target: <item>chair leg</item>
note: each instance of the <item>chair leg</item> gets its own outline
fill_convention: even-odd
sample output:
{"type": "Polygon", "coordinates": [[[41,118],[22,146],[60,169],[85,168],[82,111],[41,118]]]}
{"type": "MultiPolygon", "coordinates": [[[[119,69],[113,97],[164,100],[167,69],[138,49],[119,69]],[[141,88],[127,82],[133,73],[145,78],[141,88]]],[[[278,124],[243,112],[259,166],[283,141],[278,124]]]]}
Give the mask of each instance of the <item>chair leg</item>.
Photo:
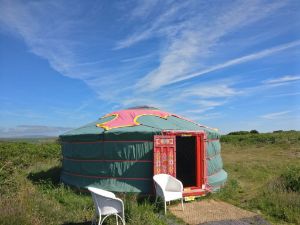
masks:
{"type": "Polygon", "coordinates": [[[124,210],[123,208],[122,216],[121,220],[122,218],[122,225],[125,225],[125,215],[124,210]]]}
{"type": "Polygon", "coordinates": [[[184,211],[183,198],[181,198],[182,211],[184,211]]]}
{"type": "Polygon", "coordinates": [[[101,222],[102,218],[100,213],[99,218],[99,220],[98,225],[99,225],[103,224],[101,222]]]}
{"type": "Polygon", "coordinates": [[[166,214],[166,201],[164,199],[164,204],[165,216],[166,214]]]}
{"type": "Polygon", "coordinates": [[[122,219],[122,225],[125,225],[125,218],[123,214],[122,219]]]}
{"type": "Polygon", "coordinates": [[[104,217],[102,221],[101,222],[101,218],[100,216],[99,223],[98,225],[102,225],[106,218],[110,216],[111,215],[113,214],[109,214],[105,216],[104,217]]]}
{"type": "Polygon", "coordinates": [[[118,219],[120,219],[122,223],[122,225],[125,225],[126,224],[125,219],[124,213],[121,213],[121,215],[117,214],[115,214],[117,222],[117,225],[118,225],[118,219]]]}

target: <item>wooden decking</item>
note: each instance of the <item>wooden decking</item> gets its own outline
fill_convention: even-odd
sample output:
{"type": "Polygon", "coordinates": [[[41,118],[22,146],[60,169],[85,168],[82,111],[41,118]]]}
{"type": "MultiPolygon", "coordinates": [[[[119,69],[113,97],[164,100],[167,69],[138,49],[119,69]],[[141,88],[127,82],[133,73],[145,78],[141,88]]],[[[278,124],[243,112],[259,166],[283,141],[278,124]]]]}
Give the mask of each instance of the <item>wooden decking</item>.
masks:
{"type": "Polygon", "coordinates": [[[196,188],[190,187],[192,188],[184,188],[183,196],[186,197],[198,197],[206,195],[207,192],[204,190],[200,188],[196,188]]]}

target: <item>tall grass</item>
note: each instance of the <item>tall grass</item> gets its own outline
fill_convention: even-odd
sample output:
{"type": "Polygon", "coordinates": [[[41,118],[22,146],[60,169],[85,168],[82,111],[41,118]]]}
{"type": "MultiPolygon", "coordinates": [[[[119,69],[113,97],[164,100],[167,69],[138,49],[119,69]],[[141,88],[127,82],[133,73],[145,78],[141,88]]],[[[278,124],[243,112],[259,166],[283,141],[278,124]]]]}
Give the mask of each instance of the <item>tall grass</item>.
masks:
{"type": "Polygon", "coordinates": [[[269,215],[277,219],[296,224],[300,224],[300,170],[300,166],[296,166],[290,167],[286,170],[278,177],[269,182],[263,189],[261,193],[255,198],[250,202],[251,206],[259,209],[265,212],[269,215]]]}
{"type": "MultiPolygon", "coordinates": [[[[300,172],[300,132],[284,132],[272,134],[260,134],[228,135],[222,137],[222,153],[225,169],[229,174],[229,179],[224,189],[211,197],[229,202],[240,207],[260,213],[276,224],[300,224],[299,218],[300,212],[299,180],[300,172]]],[[[35,225],[44,224],[81,225],[90,224],[94,213],[92,200],[89,194],[79,193],[60,183],[59,180],[61,164],[61,158],[60,145],[54,141],[40,142],[31,140],[31,143],[21,142],[0,142],[0,225],[31,224],[35,225]]],[[[154,205],[151,199],[139,199],[133,195],[121,196],[125,204],[126,221],[128,225],[153,224],[182,224],[182,222],[171,216],[163,216],[162,207],[154,205]]],[[[115,220],[111,217],[106,224],[115,224],[115,220]]]]}
{"type": "Polygon", "coordinates": [[[229,178],[225,188],[212,197],[217,198],[261,214],[271,221],[276,224],[300,224],[300,195],[299,191],[300,181],[300,132],[291,131],[278,133],[256,134],[228,135],[221,137],[222,147],[222,153],[225,169],[229,174],[229,178]]]}
{"type": "MultiPolygon", "coordinates": [[[[0,225],[38,225],[42,224],[53,225],[90,225],[94,214],[94,208],[92,199],[89,193],[80,193],[59,182],[61,165],[60,158],[61,158],[60,145],[54,141],[41,142],[30,140],[30,142],[10,142],[0,141],[0,225]]],[[[133,195],[124,195],[122,198],[125,204],[125,210],[126,220],[128,225],[138,225],[142,224],[147,225],[161,225],[182,224],[182,222],[171,216],[164,216],[162,212],[162,207],[155,206],[149,198],[139,199],[133,195]]],[[[106,224],[115,224],[115,218],[113,217],[107,220],[106,224]]]]}
{"type": "Polygon", "coordinates": [[[271,133],[251,133],[236,135],[225,135],[221,137],[221,142],[223,143],[227,143],[235,145],[267,145],[271,144],[282,145],[290,145],[299,144],[300,142],[300,132],[298,131],[285,131],[287,132],[271,133]]]}

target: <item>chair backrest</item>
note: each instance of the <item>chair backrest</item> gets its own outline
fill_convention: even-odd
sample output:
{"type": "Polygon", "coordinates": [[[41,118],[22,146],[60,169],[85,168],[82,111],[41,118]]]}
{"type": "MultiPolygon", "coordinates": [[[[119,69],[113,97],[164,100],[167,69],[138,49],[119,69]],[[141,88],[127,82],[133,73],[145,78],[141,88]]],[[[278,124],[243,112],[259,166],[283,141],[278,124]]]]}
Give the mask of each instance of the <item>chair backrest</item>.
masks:
{"type": "Polygon", "coordinates": [[[115,194],[111,192],[101,189],[93,187],[88,187],[88,190],[91,192],[104,197],[111,198],[115,198],[115,194]]]}
{"type": "MultiPolygon", "coordinates": [[[[183,186],[181,181],[172,176],[168,174],[158,174],[154,176],[153,177],[153,178],[156,184],[155,185],[159,184],[160,188],[166,191],[183,191],[183,186]]],[[[156,190],[159,192],[160,192],[160,190],[156,190]]]]}
{"type": "Polygon", "coordinates": [[[153,178],[156,183],[159,184],[162,189],[165,190],[167,186],[169,180],[171,176],[168,174],[156,174],[158,175],[154,175],[153,178]]]}
{"type": "Polygon", "coordinates": [[[96,209],[96,213],[99,215],[109,214],[121,212],[123,210],[120,204],[120,202],[121,200],[116,198],[114,193],[101,189],[96,188],[92,187],[88,187],[88,190],[91,192],[94,203],[94,205],[96,209]]]}

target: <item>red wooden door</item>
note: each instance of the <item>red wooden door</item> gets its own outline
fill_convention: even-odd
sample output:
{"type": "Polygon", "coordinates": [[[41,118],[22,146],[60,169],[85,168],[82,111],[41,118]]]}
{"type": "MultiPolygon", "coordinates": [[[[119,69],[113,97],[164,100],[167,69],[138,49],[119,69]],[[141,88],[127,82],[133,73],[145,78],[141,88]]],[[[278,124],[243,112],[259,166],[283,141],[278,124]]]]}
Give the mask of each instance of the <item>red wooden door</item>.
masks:
{"type": "Polygon", "coordinates": [[[154,175],[157,174],[163,173],[172,175],[172,176],[176,177],[176,141],[175,136],[163,135],[155,135],[154,138],[154,175]]]}

